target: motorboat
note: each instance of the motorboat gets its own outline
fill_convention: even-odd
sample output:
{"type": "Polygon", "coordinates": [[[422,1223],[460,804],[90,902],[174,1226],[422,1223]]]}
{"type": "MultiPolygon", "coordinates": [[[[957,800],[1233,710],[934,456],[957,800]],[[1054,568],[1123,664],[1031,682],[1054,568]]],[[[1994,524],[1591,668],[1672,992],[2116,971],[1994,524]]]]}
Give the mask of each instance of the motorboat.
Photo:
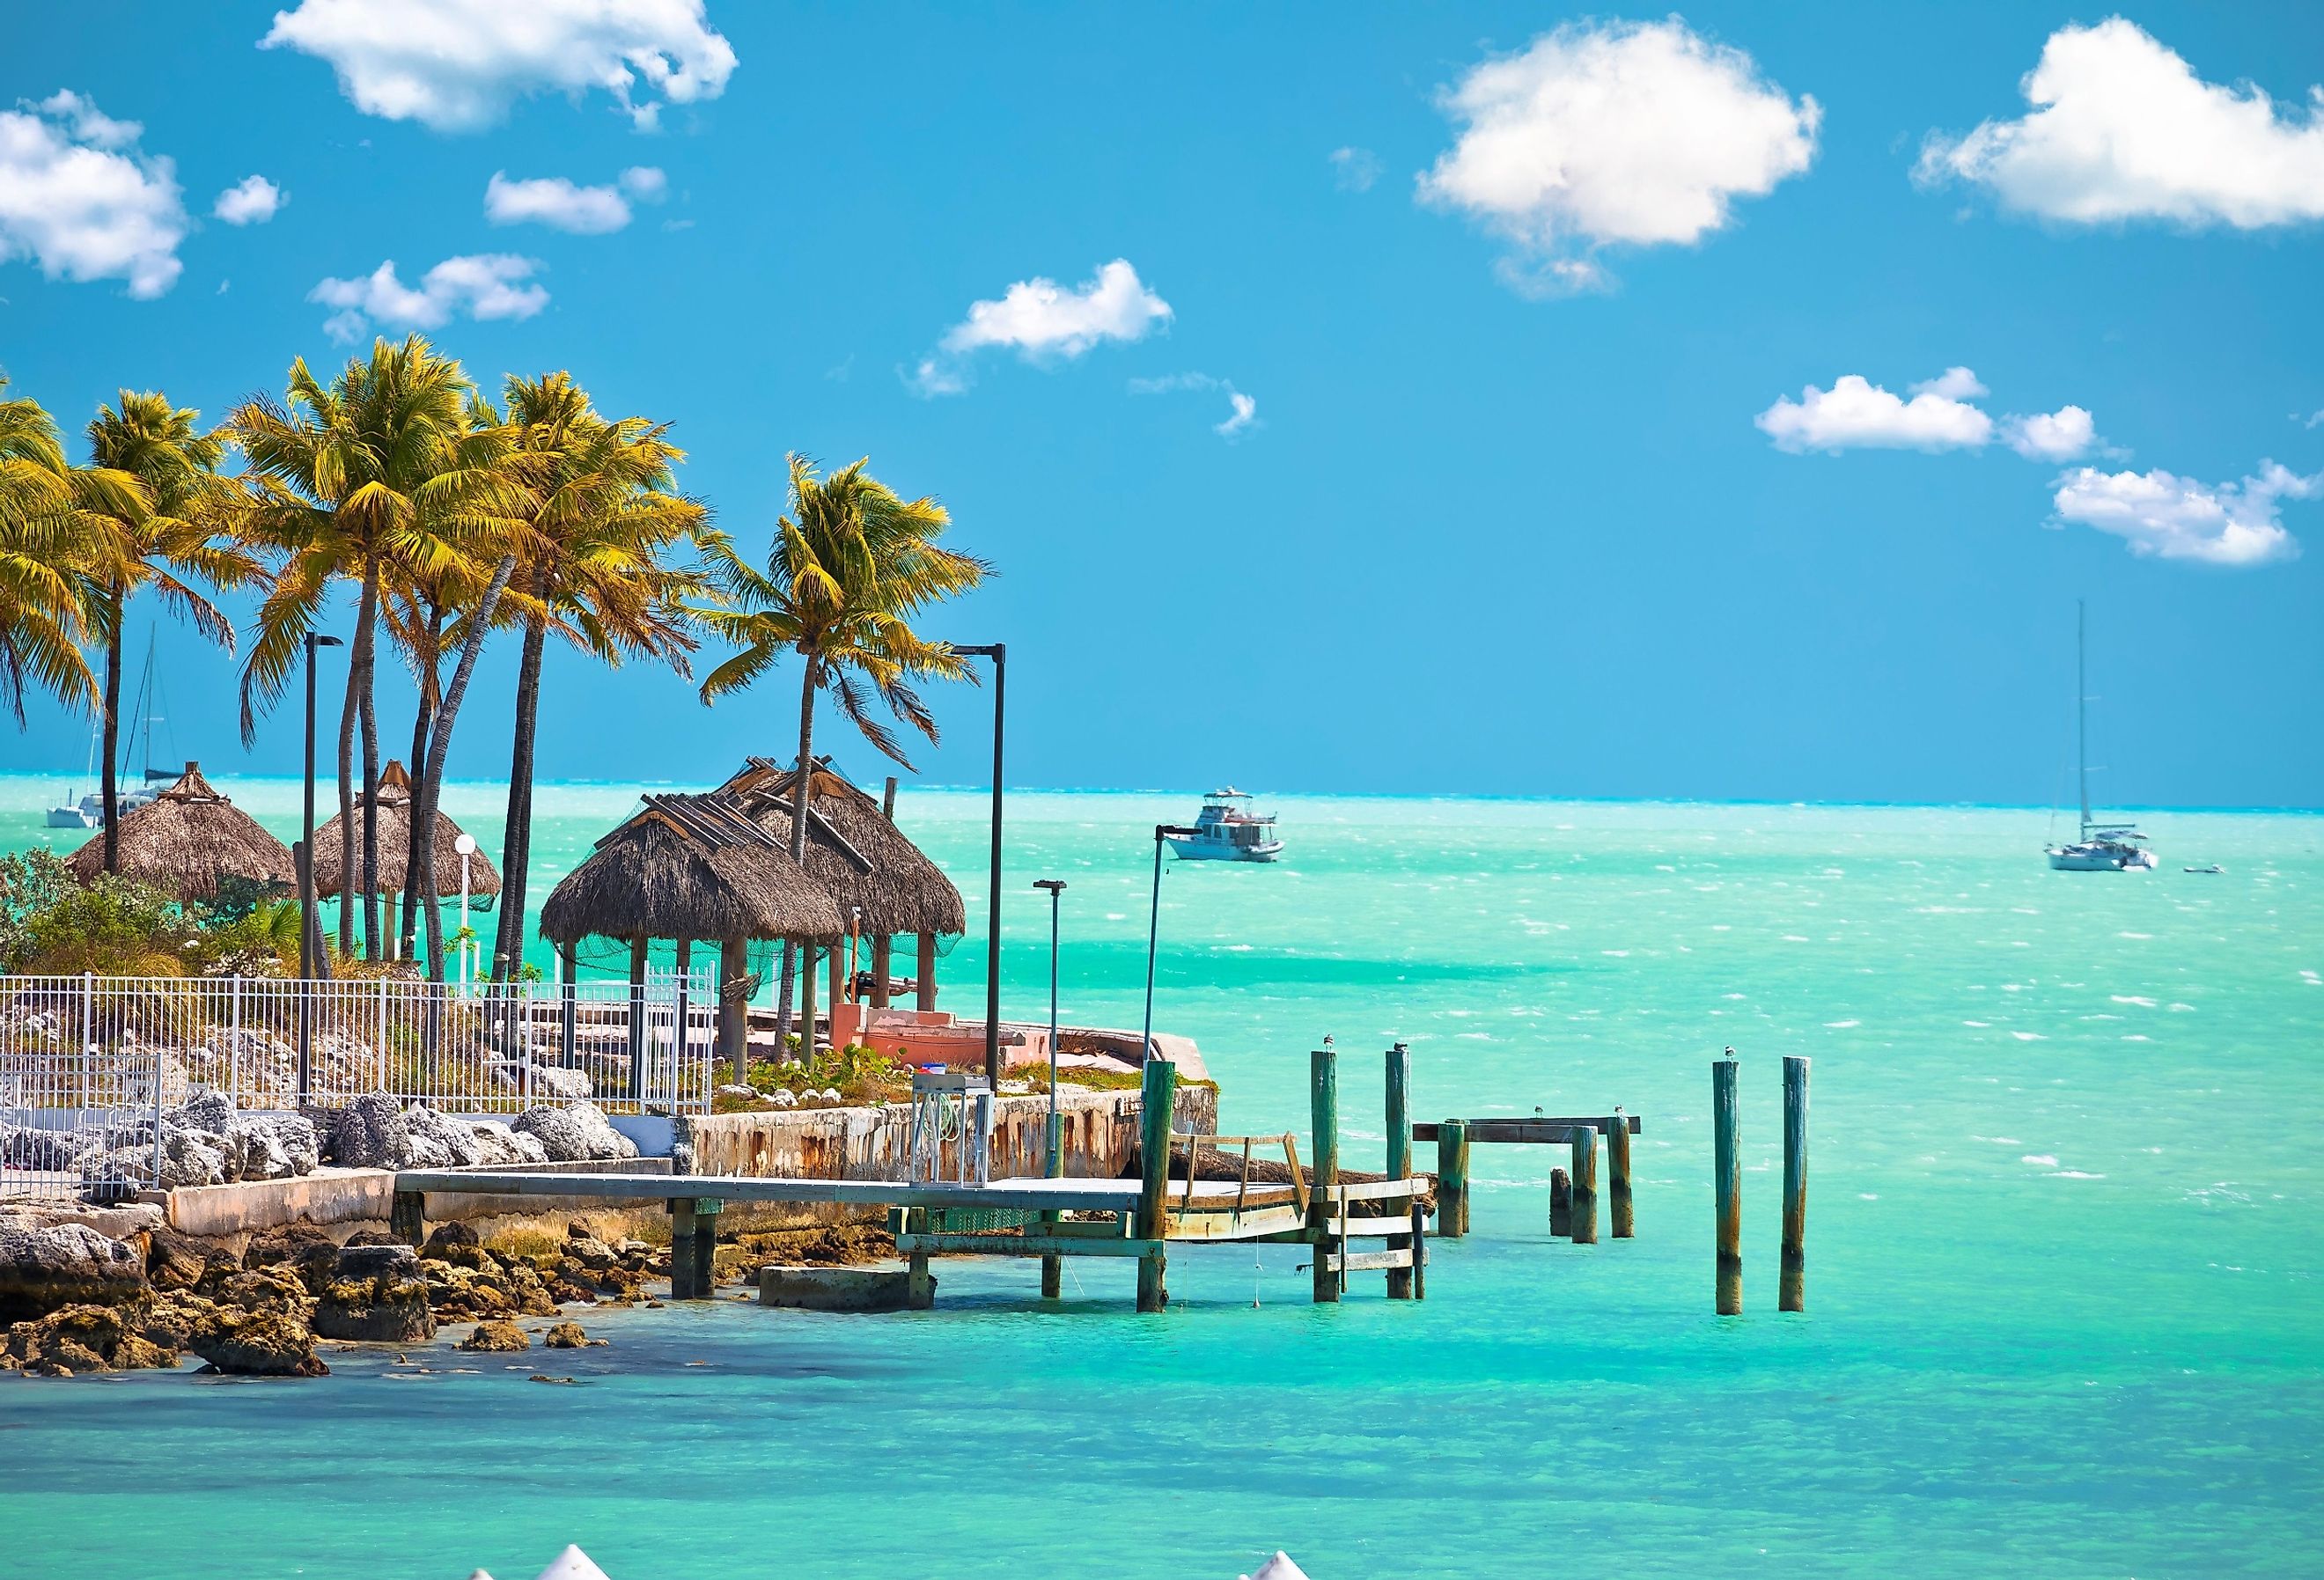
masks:
{"type": "Polygon", "coordinates": [[[1180,859],[1270,862],[1277,859],[1284,846],[1276,831],[1274,815],[1259,815],[1250,810],[1251,795],[1231,786],[1207,793],[1191,835],[1168,836],[1167,843],[1180,859]]]}

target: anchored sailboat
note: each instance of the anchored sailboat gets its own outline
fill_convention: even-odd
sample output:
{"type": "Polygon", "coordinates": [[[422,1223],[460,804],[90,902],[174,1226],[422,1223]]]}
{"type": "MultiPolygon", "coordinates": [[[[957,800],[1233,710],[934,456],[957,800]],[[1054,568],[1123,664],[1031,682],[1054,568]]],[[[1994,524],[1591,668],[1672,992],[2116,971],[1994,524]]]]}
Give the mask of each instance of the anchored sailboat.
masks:
{"type": "MultiPolygon", "coordinates": [[[[175,781],[181,770],[152,767],[153,725],[166,721],[159,710],[161,696],[156,675],[153,637],[149,630],[148,651],[116,765],[116,799],[121,815],[156,800],[160,788],[175,781]],[[145,763],[141,782],[133,789],[125,782],[131,764],[142,757],[145,763]]],[[[47,827],[98,829],[105,823],[102,790],[92,790],[76,799],[49,808],[46,814],[47,827]]],[[[102,715],[92,721],[92,735],[87,776],[94,780],[104,725],[102,715]]]]}
{"type": "Polygon", "coordinates": [[[2085,642],[2086,612],[2080,599],[2077,604],[2077,768],[2080,814],[2080,836],[2074,843],[2044,847],[2051,869],[2074,872],[2152,870],[2157,865],[2155,855],[2146,847],[2146,836],[2131,824],[2098,822],[2092,817],[2088,781],[2087,748],[2087,693],[2085,642]]]}

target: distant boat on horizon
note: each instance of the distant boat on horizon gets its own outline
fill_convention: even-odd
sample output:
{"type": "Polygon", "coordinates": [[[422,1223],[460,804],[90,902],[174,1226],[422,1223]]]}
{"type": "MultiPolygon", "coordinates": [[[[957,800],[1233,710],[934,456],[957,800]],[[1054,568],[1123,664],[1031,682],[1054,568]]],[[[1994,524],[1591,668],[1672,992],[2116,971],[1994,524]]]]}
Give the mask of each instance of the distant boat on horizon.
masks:
{"type": "Polygon", "coordinates": [[[2064,845],[2045,845],[2045,854],[2052,870],[2079,872],[2153,870],[2157,866],[2156,855],[2147,846],[2147,837],[2131,824],[2098,822],[2092,818],[2088,781],[2087,748],[2086,613],[2083,601],[2077,599],[2077,768],[2080,818],[2079,839],[2064,845]]]}
{"type": "Polygon", "coordinates": [[[1168,844],[1180,859],[1254,862],[1274,862],[1285,846],[1276,832],[1274,815],[1258,815],[1250,809],[1250,794],[1230,786],[1207,793],[1191,836],[1169,836],[1168,844]]]}
{"type": "MultiPolygon", "coordinates": [[[[148,649],[131,716],[131,729],[122,744],[116,775],[116,801],[122,816],[158,799],[159,789],[175,781],[182,770],[152,768],[152,725],[164,722],[163,716],[147,710],[159,705],[153,639],[149,630],[148,649]],[[142,755],[146,762],[142,782],[134,789],[118,784],[128,773],[128,765],[142,755]]],[[[101,788],[48,808],[45,825],[51,828],[100,829],[105,822],[101,788]]],[[[96,765],[102,743],[103,719],[101,715],[92,720],[92,733],[85,779],[97,779],[96,765]]]]}

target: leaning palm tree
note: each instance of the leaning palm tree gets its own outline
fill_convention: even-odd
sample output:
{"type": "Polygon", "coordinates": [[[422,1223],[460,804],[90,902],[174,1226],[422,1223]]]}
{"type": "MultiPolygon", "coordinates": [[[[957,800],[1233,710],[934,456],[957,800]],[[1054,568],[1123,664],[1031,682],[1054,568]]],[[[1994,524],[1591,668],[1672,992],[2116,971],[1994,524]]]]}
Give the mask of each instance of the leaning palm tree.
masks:
{"type": "Polygon", "coordinates": [[[90,624],[103,649],[102,733],[103,864],[107,873],[119,872],[117,742],[125,606],[137,593],[149,589],[203,634],[233,652],[235,639],[231,621],[188,579],[198,576],[221,590],[243,586],[260,574],[256,557],[226,534],[230,491],[216,472],[225,447],[222,436],[198,431],[198,411],[173,407],[162,394],[123,390],[118,409],[102,405],[88,430],[92,465],[73,469],[77,511],[90,586],[90,624]]]}
{"type": "Polygon", "coordinates": [[[244,671],[242,724],[244,741],[287,686],[303,642],[335,583],[353,580],[360,589],[338,743],[343,880],[340,948],[352,953],[355,897],[363,897],[365,953],[380,958],[377,824],[365,818],[360,869],[356,861],[353,758],[357,728],[361,728],[364,800],[375,799],[380,769],[374,688],[382,587],[396,573],[431,574],[488,556],[509,523],[498,511],[512,490],[499,465],[505,444],[496,423],[478,420],[470,384],[456,361],[438,355],[415,334],[398,346],[379,339],[368,359],[355,357],[327,386],[295,361],[285,402],[263,396],[245,402],[229,418],[228,431],[247,459],[244,531],[278,559],[272,587],[260,609],[244,671]]]}
{"type": "Polygon", "coordinates": [[[675,492],[671,470],[686,456],[666,439],[667,428],[642,418],[604,420],[567,373],[535,379],[510,378],[505,390],[512,443],[510,468],[525,485],[527,531],[514,584],[526,596],[502,867],[503,886],[493,968],[497,978],[512,979],[522,956],[539,702],[545,645],[551,633],[612,666],[635,656],[669,664],[684,675],[696,643],[685,600],[709,592],[702,572],[673,562],[678,546],[705,531],[706,507],[675,492]]]}
{"type": "Polygon", "coordinates": [[[5,399],[8,380],[0,374],[0,690],[21,725],[27,683],[76,707],[93,701],[97,688],[80,649],[86,627],[80,530],[72,517],[73,493],[53,420],[32,399],[5,399]]]}
{"type": "MultiPolygon", "coordinates": [[[[805,865],[816,698],[825,691],[867,741],[885,755],[909,769],[897,735],[871,712],[875,698],[894,718],[936,743],[939,727],[911,682],[925,678],[974,680],[973,670],[948,644],[918,636],[908,622],[920,612],[977,586],[991,568],[982,559],[938,546],[950,515],[933,497],[907,501],[867,474],[868,457],[825,478],[807,457],[789,457],[791,513],[779,519],[765,571],[749,566],[721,537],[708,542],[710,576],[728,606],[700,606],[694,611],[706,627],[742,650],[714,670],[700,687],[705,703],[748,686],[773,668],[786,651],[804,660],[790,833],[793,858],[805,865]]],[[[785,945],[778,999],[778,1047],[788,1034],[795,976],[796,951],[785,945]]]]}

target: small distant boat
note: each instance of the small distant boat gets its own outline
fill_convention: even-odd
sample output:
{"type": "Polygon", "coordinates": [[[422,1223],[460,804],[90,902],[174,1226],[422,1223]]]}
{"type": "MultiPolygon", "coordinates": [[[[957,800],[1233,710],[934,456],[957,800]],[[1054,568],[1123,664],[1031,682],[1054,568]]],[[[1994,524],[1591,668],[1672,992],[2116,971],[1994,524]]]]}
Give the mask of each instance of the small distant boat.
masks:
{"type": "Polygon", "coordinates": [[[1169,845],[1181,859],[1265,862],[1276,861],[1285,845],[1276,834],[1274,815],[1257,815],[1249,808],[1253,797],[1231,786],[1206,794],[1192,836],[1170,836],[1169,845]]]}
{"type": "Polygon", "coordinates": [[[2155,855],[2146,847],[2146,836],[2130,824],[2103,824],[2093,819],[2089,795],[2087,756],[2087,689],[2084,643],[2084,611],[2078,599],[2077,643],[2077,764],[2080,809],[2080,836],[2075,842],[2044,848],[2052,870],[2079,872],[2153,870],[2158,865],[2155,855]]]}
{"type": "Polygon", "coordinates": [[[2218,863],[2204,866],[2187,866],[2182,869],[2184,873],[2194,874],[2223,874],[2224,869],[2218,863]]]}
{"type": "MultiPolygon", "coordinates": [[[[129,763],[140,757],[139,742],[143,740],[143,755],[150,764],[152,753],[152,725],[165,722],[161,715],[146,711],[159,702],[152,642],[150,636],[147,654],[133,711],[131,729],[124,742],[116,778],[116,801],[123,816],[156,799],[161,789],[176,781],[180,770],[147,767],[143,771],[143,783],[133,789],[119,781],[126,778],[129,763]]],[[[45,822],[49,828],[97,829],[104,826],[104,808],[101,790],[47,808],[45,822]]],[[[85,779],[97,778],[96,763],[102,744],[102,717],[94,720],[85,779]]]]}

